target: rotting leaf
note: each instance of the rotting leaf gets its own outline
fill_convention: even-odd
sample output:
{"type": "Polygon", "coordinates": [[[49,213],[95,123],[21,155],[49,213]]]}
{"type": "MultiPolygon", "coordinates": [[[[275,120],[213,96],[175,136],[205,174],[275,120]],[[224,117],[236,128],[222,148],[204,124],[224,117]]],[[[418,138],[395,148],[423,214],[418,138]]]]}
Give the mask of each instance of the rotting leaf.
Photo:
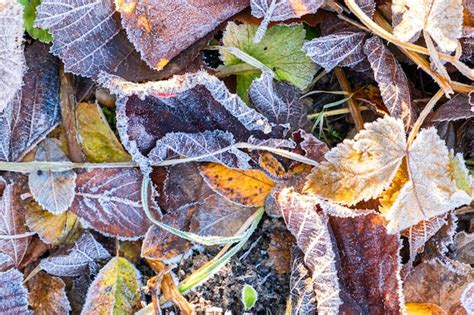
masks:
{"type": "Polygon", "coordinates": [[[11,269],[4,272],[0,272],[0,313],[5,314],[16,314],[20,315],[27,314],[32,314],[28,309],[28,292],[23,285],[23,274],[16,269],[11,269]]]}
{"type": "Polygon", "coordinates": [[[81,313],[83,315],[121,312],[126,313],[133,313],[140,308],[140,298],[141,276],[138,270],[129,262],[124,258],[118,257],[114,257],[103,267],[89,288],[85,304],[81,313]]]}
{"type": "Polygon", "coordinates": [[[48,134],[58,123],[60,119],[59,94],[59,76],[58,72],[59,60],[48,53],[48,46],[39,42],[35,42],[26,48],[25,54],[28,68],[24,77],[24,83],[21,92],[17,93],[14,99],[0,115],[0,133],[2,136],[0,139],[0,160],[7,161],[16,161],[23,157],[28,151],[48,134]]]}
{"type": "Polygon", "coordinates": [[[410,90],[407,77],[396,59],[384,44],[380,38],[375,36],[366,40],[364,46],[364,51],[374,73],[374,77],[378,84],[384,104],[387,108],[391,116],[402,119],[407,129],[412,125],[415,119],[415,114],[412,108],[410,90]]]}
{"type": "Polygon", "coordinates": [[[27,33],[34,39],[36,39],[44,43],[50,43],[52,40],[52,36],[47,30],[34,27],[34,23],[36,19],[36,11],[37,7],[41,2],[41,0],[18,0],[23,5],[24,9],[24,27],[27,33]]]}
{"type": "Polygon", "coordinates": [[[263,206],[266,197],[273,187],[275,183],[261,171],[257,170],[248,170],[232,169],[216,163],[209,163],[200,166],[200,172],[207,184],[216,192],[220,195],[233,202],[241,205],[253,207],[263,206]]]}
{"type": "Polygon", "coordinates": [[[76,194],[70,210],[75,213],[86,227],[90,226],[105,235],[112,235],[121,239],[128,239],[142,237],[146,232],[151,223],[148,219],[142,207],[141,198],[141,185],[142,175],[139,170],[130,168],[114,168],[112,169],[95,169],[78,174],[76,182],[76,194]]]}
{"type": "MultiPolygon", "coordinates": [[[[53,171],[44,171],[38,170],[29,174],[28,181],[29,187],[34,199],[46,210],[56,215],[63,213],[70,207],[75,196],[75,182],[77,175],[73,170],[69,170],[57,172],[53,171]]],[[[35,156],[35,161],[70,161],[61,149],[58,143],[52,139],[46,138],[38,147],[35,156]]]]}
{"type": "Polygon", "coordinates": [[[23,80],[23,75],[26,69],[25,64],[25,58],[23,52],[23,11],[21,5],[15,0],[4,0],[0,5],[0,32],[2,39],[0,49],[0,58],[2,61],[0,64],[0,113],[7,107],[21,88],[23,80]]]}
{"type": "Polygon", "coordinates": [[[76,108],[76,114],[77,126],[80,138],[80,142],[84,153],[90,162],[102,163],[105,162],[123,162],[128,161],[131,159],[130,155],[126,152],[121,144],[118,140],[108,124],[106,119],[103,114],[101,109],[97,104],[84,102],[78,104],[76,108]]]}
{"type": "Polygon", "coordinates": [[[29,291],[28,301],[35,314],[39,315],[60,314],[67,314],[72,310],[65,291],[65,284],[61,278],[51,276],[41,271],[26,283],[29,291]]]}
{"type": "Polygon", "coordinates": [[[65,255],[60,255],[52,256],[42,259],[39,266],[43,270],[50,274],[58,276],[77,276],[88,272],[95,273],[97,272],[97,266],[96,261],[110,258],[110,254],[99,244],[89,232],[84,232],[75,243],[73,248],[65,255]]]}
{"type": "Polygon", "coordinates": [[[172,59],[189,46],[213,30],[221,23],[246,8],[249,4],[249,0],[237,0],[231,1],[221,0],[209,2],[199,2],[188,0],[177,2],[172,0],[164,1],[153,0],[144,2],[135,0],[129,1],[117,0],[117,9],[121,15],[123,24],[130,40],[150,67],[160,70],[172,59]]]}

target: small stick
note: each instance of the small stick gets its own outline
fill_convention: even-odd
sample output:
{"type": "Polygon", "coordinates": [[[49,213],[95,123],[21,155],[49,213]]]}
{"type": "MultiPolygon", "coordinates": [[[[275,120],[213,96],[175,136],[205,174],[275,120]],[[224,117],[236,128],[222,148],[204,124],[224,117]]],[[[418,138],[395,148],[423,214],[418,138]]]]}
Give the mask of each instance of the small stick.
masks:
{"type": "MultiPolygon", "coordinates": [[[[364,123],[364,122],[357,104],[352,98],[348,98],[347,101],[348,107],[353,118],[355,123],[356,129],[359,130],[363,129],[364,123]]],[[[339,67],[335,67],[335,74],[337,78],[342,89],[346,92],[350,94],[352,94],[351,86],[350,85],[345,75],[343,70],[339,67]]]]}

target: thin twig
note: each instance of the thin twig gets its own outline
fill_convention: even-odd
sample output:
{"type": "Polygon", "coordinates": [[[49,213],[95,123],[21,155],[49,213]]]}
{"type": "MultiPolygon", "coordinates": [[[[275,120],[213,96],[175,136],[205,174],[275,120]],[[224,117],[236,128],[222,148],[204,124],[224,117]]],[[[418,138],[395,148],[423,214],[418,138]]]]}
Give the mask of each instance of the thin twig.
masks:
{"type": "MultiPolygon", "coordinates": [[[[355,123],[356,129],[359,130],[363,129],[364,123],[364,122],[357,104],[352,98],[348,98],[347,100],[347,104],[355,123]]],[[[335,74],[337,78],[342,89],[346,92],[350,94],[352,94],[352,90],[350,85],[345,75],[343,70],[339,67],[335,67],[335,74]]]]}
{"type": "Polygon", "coordinates": [[[10,240],[26,238],[32,236],[33,236],[37,233],[35,232],[27,232],[25,233],[20,234],[6,235],[0,235],[0,240],[10,240]]]}
{"type": "MultiPolygon", "coordinates": [[[[350,113],[350,112],[349,108],[341,108],[339,109],[333,110],[315,113],[307,115],[308,120],[309,119],[313,119],[316,118],[321,114],[325,117],[327,117],[345,114],[350,113]]],[[[362,111],[372,110],[367,106],[359,106],[359,110],[362,111]]]]}

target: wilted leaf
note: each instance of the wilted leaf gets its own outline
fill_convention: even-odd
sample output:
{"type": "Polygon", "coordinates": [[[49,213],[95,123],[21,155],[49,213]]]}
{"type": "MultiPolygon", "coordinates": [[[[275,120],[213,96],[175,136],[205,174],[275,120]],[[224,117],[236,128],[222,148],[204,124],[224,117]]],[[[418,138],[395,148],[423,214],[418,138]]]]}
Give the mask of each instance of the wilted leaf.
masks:
{"type": "Polygon", "coordinates": [[[103,162],[122,162],[129,161],[131,158],[129,154],[125,151],[108,124],[106,119],[103,114],[101,109],[97,104],[91,103],[79,103],[76,108],[76,113],[77,125],[80,138],[80,142],[84,153],[90,162],[102,163],[103,162]]]}
{"type": "Polygon", "coordinates": [[[38,234],[39,238],[44,242],[48,244],[58,245],[60,244],[73,242],[75,238],[80,230],[80,225],[77,216],[73,213],[69,211],[56,215],[42,209],[42,207],[32,201],[25,205],[25,218],[26,224],[30,230],[38,234]]]}
{"type": "Polygon", "coordinates": [[[278,82],[274,83],[272,74],[264,71],[259,79],[254,80],[249,90],[249,97],[253,106],[261,113],[272,123],[284,126],[291,131],[304,127],[308,123],[306,109],[299,98],[300,94],[297,89],[284,83],[278,82]]]}
{"type": "Polygon", "coordinates": [[[34,23],[36,18],[36,11],[37,7],[41,2],[41,0],[18,0],[23,5],[24,9],[24,27],[28,34],[34,39],[36,39],[44,43],[49,43],[52,41],[52,37],[47,30],[34,27],[34,23]]]}
{"type": "Polygon", "coordinates": [[[137,238],[144,235],[151,223],[147,218],[141,203],[141,187],[142,175],[138,169],[126,168],[128,169],[116,168],[110,169],[95,169],[79,174],[76,181],[76,194],[71,209],[81,220],[84,225],[92,227],[105,235],[112,235],[122,239],[137,238]]]}
{"type": "Polygon", "coordinates": [[[458,94],[453,97],[445,103],[438,108],[431,119],[432,122],[455,121],[460,120],[474,118],[474,111],[472,106],[469,102],[468,96],[462,94],[458,94]]]}
{"type": "Polygon", "coordinates": [[[463,263],[473,265],[474,263],[474,233],[467,233],[463,231],[458,233],[455,237],[455,249],[456,247],[455,254],[456,260],[463,262],[463,263]]]}
{"type": "Polygon", "coordinates": [[[402,119],[407,128],[411,126],[415,118],[411,103],[410,90],[407,78],[398,62],[379,37],[374,36],[365,41],[364,51],[374,73],[374,77],[378,84],[384,104],[387,108],[391,116],[402,119]]]}
{"type": "Polygon", "coordinates": [[[457,39],[462,36],[463,11],[462,0],[439,0],[421,1],[399,0],[392,1],[392,10],[394,25],[394,35],[401,40],[406,42],[416,40],[422,30],[427,31],[437,44],[442,51],[450,52],[455,50],[457,46],[457,39]]]}
{"type": "Polygon", "coordinates": [[[303,45],[303,49],[308,56],[316,63],[324,68],[328,72],[337,66],[343,66],[352,67],[363,61],[366,57],[363,50],[366,35],[364,32],[342,31],[325,36],[315,38],[303,45]]]}
{"type": "Polygon", "coordinates": [[[71,311],[71,307],[66,295],[64,281],[60,278],[51,276],[43,272],[40,272],[27,282],[27,286],[30,293],[28,297],[29,304],[36,315],[63,314],[67,314],[71,311]]]}
{"type": "Polygon", "coordinates": [[[129,262],[125,259],[120,257],[114,257],[101,270],[91,285],[88,291],[86,302],[81,313],[82,315],[93,314],[114,313],[118,312],[126,314],[136,312],[140,307],[140,298],[141,276],[138,270],[129,262]]]}
{"type": "MultiPolygon", "coordinates": [[[[224,33],[223,44],[226,47],[235,47],[255,58],[273,71],[276,75],[275,79],[282,81],[287,81],[302,90],[310,83],[316,71],[316,66],[305,54],[301,49],[305,36],[305,31],[302,25],[289,26],[279,25],[270,27],[261,42],[257,44],[253,43],[253,39],[257,29],[255,25],[244,24],[238,25],[230,21],[224,33]]],[[[257,70],[248,74],[237,74],[237,94],[246,101],[247,93],[251,83],[255,79],[259,76],[259,71],[257,70]]],[[[229,53],[221,49],[221,54],[225,65],[229,66],[244,63],[240,59],[229,53]]]]}
{"type": "Polygon", "coordinates": [[[313,283],[310,272],[304,264],[304,255],[296,245],[292,251],[291,275],[290,278],[290,290],[288,303],[288,307],[290,310],[289,314],[293,315],[306,314],[314,314],[316,311],[316,297],[313,288],[313,283]]]}
{"type": "MultiPolygon", "coordinates": [[[[73,170],[69,170],[57,172],[53,171],[44,171],[38,170],[29,174],[28,181],[29,187],[34,199],[46,210],[57,215],[66,211],[71,205],[75,195],[75,182],[77,175],[73,170]]],[[[58,143],[51,139],[46,138],[41,144],[36,151],[35,158],[36,161],[50,161],[54,162],[65,161],[70,161],[61,149],[58,143]]]]}
{"type": "Polygon", "coordinates": [[[292,133],[292,138],[297,144],[295,151],[298,153],[303,155],[315,161],[320,162],[324,161],[324,156],[329,150],[327,144],[317,138],[311,133],[306,132],[303,130],[298,130],[292,133]]]}
{"type": "Polygon", "coordinates": [[[4,0],[0,5],[0,32],[2,39],[0,43],[0,58],[2,61],[0,64],[0,113],[10,103],[21,88],[23,80],[23,74],[26,69],[25,64],[25,60],[23,52],[23,11],[21,5],[15,0],[4,0]]]}
{"type": "Polygon", "coordinates": [[[440,306],[443,310],[449,314],[455,314],[454,310],[460,306],[460,298],[467,286],[474,281],[474,274],[470,266],[450,261],[446,257],[444,262],[439,259],[434,259],[417,265],[404,281],[404,289],[405,301],[408,303],[431,303],[440,306]]]}
{"type": "Polygon", "coordinates": [[[221,23],[245,8],[249,5],[249,0],[235,0],[230,2],[225,0],[197,2],[188,0],[177,2],[172,0],[164,1],[125,1],[121,0],[117,2],[117,9],[121,14],[123,24],[127,31],[128,37],[150,67],[158,69],[162,69],[168,62],[189,46],[213,30],[221,23]]]}
{"type": "Polygon", "coordinates": [[[29,241],[29,237],[13,237],[16,235],[26,233],[27,231],[24,221],[24,210],[21,203],[20,194],[21,188],[16,184],[7,184],[0,176],[0,181],[6,184],[3,194],[0,200],[0,235],[6,237],[11,236],[11,238],[4,238],[0,237],[0,252],[10,257],[12,259],[7,261],[13,264],[8,266],[7,267],[6,262],[2,263],[3,267],[2,271],[12,266],[12,265],[18,267],[22,260],[26,252],[29,241]]]}
{"type": "Polygon", "coordinates": [[[41,269],[52,275],[61,276],[75,276],[90,272],[94,273],[97,272],[97,267],[96,260],[104,260],[110,258],[110,254],[103,248],[101,244],[97,242],[89,232],[84,232],[76,242],[71,250],[65,255],[51,256],[41,260],[40,265],[41,269]]]}
{"type": "Polygon", "coordinates": [[[0,133],[2,136],[0,139],[0,160],[9,161],[18,160],[53,129],[60,120],[59,93],[59,80],[58,71],[59,61],[48,53],[48,46],[39,42],[35,42],[26,48],[25,54],[28,68],[24,77],[24,84],[21,92],[17,93],[14,99],[0,115],[0,133]]]}
{"type": "Polygon", "coordinates": [[[73,0],[65,3],[61,0],[43,0],[37,9],[37,17],[35,26],[46,29],[53,35],[53,45],[50,52],[62,59],[65,65],[65,71],[95,79],[101,71],[115,73],[133,80],[139,81],[157,75],[140,60],[138,53],[134,52],[134,47],[130,44],[124,31],[122,31],[119,18],[115,12],[113,0],[98,1],[90,0],[73,0]]]}
{"type": "Polygon", "coordinates": [[[11,269],[5,272],[0,272],[0,313],[5,314],[16,314],[20,315],[25,314],[32,314],[28,309],[28,292],[22,284],[23,280],[23,274],[15,269],[11,269]]]}
{"type": "Polygon", "coordinates": [[[216,163],[211,163],[200,166],[200,171],[206,183],[216,192],[227,199],[240,205],[256,207],[263,206],[266,197],[273,187],[275,183],[261,171],[257,170],[246,170],[232,169],[216,163]]]}

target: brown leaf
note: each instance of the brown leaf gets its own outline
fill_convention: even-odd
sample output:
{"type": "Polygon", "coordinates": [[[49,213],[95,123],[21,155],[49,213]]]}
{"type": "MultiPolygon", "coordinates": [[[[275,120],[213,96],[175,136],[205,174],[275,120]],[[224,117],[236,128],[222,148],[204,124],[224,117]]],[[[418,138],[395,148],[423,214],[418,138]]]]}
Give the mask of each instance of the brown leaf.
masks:
{"type": "Polygon", "coordinates": [[[460,94],[453,97],[437,109],[431,119],[432,123],[433,122],[454,121],[467,119],[474,118],[474,111],[472,110],[472,106],[469,102],[468,96],[460,94]]]}
{"type": "Polygon", "coordinates": [[[463,231],[457,234],[455,238],[456,249],[455,251],[456,259],[466,264],[474,265],[474,233],[467,233],[463,231]]]}
{"type": "Polygon", "coordinates": [[[151,0],[146,2],[134,0],[129,1],[119,0],[117,4],[117,9],[121,14],[123,24],[127,31],[128,37],[150,67],[158,69],[162,69],[168,62],[192,44],[210,32],[223,22],[249,5],[249,0],[236,0],[230,2],[223,0],[209,2],[205,1],[193,1],[189,0],[177,2],[172,0],[162,1],[151,0]]]}
{"type": "Polygon", "coordinates": [[[30,292],[28,298],[29,304],[36,314],[40,315],[59,314],[66,314],[71,311],[71,307],[67,298],[65,290],[65,284],[61,278],[50,276],[44,272],[40,272],[27,282],[27,287],[30,292]]]}
{"type": "Polygon", "coordinates": [[[269,262],[272,268],[276,273],[281,274],[285,274],[292,271],[291,263],[292,257],[292,248],[294,244],[295,240],[293,236],[286,230],[278,229],[272,229],[270,236],[270,242],[268,246],[268,250],[269,262]]]}
{"type": "Polygon", "coordinates": [[[23,274],[15,269],[11,269],[5,272],[0,272],[0,314],[13,314],[17,315],[30,314],[32,313],[28,310],[28,298],[27,300],[28,293],[22,283],[23,281],[23,274]]]}
{"type": "Polygon", "coordinates": [[[297,143],[297,147],[294,151],[307,157],[315,161],[320,162],[324,161],[324,156],[329,150],[328,145],[317,138],[312,134],[300,129],[292,133],[292,139],[297,143]]]}

